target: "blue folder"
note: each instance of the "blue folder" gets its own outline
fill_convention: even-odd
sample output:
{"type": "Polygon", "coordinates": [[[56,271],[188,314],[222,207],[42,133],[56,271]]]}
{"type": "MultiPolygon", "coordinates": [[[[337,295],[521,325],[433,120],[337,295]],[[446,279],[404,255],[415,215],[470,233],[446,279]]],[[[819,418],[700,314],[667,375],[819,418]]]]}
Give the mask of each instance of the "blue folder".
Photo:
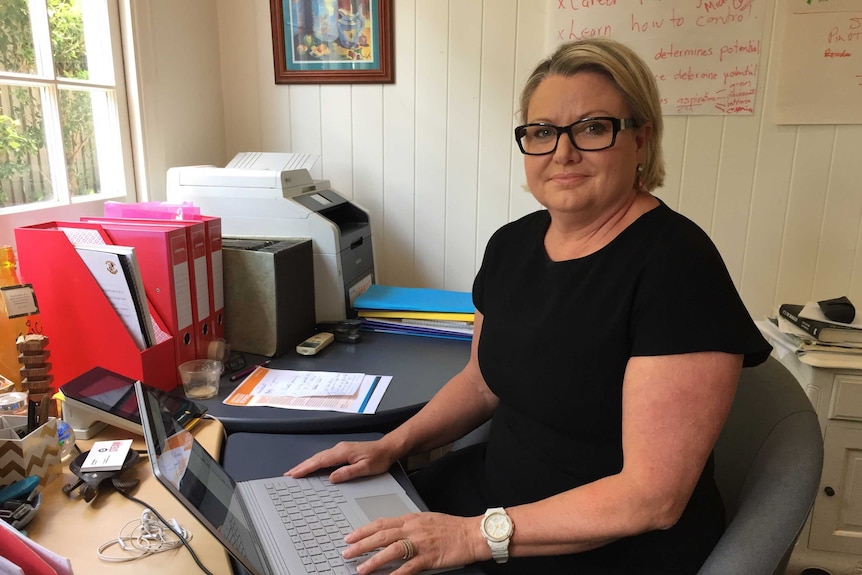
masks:
{"type": "Polygon", "coordinates": [[[394,310],[457,313],[474,313],[475,309],[473,305],[471,293],[424,288],[397,287],[374,284],[354,301],[354,309],[394,310]]]}

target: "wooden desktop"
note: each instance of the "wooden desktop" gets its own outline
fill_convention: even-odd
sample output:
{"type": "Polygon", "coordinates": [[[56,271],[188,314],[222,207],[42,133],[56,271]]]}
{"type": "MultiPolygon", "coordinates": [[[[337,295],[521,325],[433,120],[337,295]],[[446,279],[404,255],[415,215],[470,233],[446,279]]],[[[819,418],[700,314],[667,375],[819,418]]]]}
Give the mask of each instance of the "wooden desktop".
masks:
{"type": "MultiPolygon", "coordinates": [[[[229,382],[230,372],[222,378],[219,396],[202,402],[216,419],[204,419],[193,430],[197,440],[219,460],[223,454],[226,432],[322,434],[386,431],[405,420],[422,407],[447,380],[466,364],[470,351],[470,342],[388,334],[368,333],[361,344],[333,344],[318,356],[307,358],[290,351],[270,364],[272,368],[366,372],[394,376],[376,415],[287,410],[265,407],[234,407],[222,405],[222,401],[239,382],[229,382]]],[[[110,489],[88,504],[79,497],[70,498],[62,492],[62,487],[74,479],[66,461],[63,467],[63,477],[55,479],[45,487],[37,516],[27,527],[28,534],[36,541],[52,551],[71,560],[75,574],[106,573],[127,573],[192,574],[200,571],[186,549],[182,547],[134,561],[122,563],[104,561],[96,554],[99,546],[116,537],[126,523],[140,518],[144,508],[110,489]]],[[[140,478],[141,483],[132,494],[155,508],[166,519],[174,518],[193,534],[191,545],[207,569],[215,575],[233,574],[227,552],[154,478],[148,461],[144,459],[123,476],[140,478]]],[[[134,437],[136,449],[145,449],[143,438],[123,430],[109,427],[92,438],[78,443],[84,451],[96,440],[134,437]]],[[[105,551],[112,556],[122,556],[125,552],[115,545],[105,551]]],[[[250,363],[258,358],[248,355],[250,363]]]]}
{"type": "MultiPolygon", "coordinates": [[[[54,479],[43,488],[42,500],[36,516],[26,528],[27,533],[32,539],[53,552],[70,559],[74,573],[87,575],[96,573],[181,575],[188,575],[201,572],[186,548],[182,547],[129,562],[111,562],[100,559],[97,552],[101,545],[117,537],[119,532],[127,522],[139,519],[144,510],[142,506],[109,489],[102,492],[90,503],[85,502],[75,491],[70,498],[61,491],[64,485],[77,479],[68,469],[67,460],[63,466],[63,475],[54,479]]],[[[232,575],[228,554],[218,541],[192,516],[172,496],[153,476],[148,460],[143,457],[134,467],[123,474],[123,478],[137,478],[142,482],[131,494],[151,506],[166,519],[175,518],[181,526],[193,534],[190,544],[206,568],[214,575],[232,575]]],[[[193,430],[196,439],[215,457],[219,458],[224,440],[224,429],[217,420],[205,419],[198,423],[193,430]]],[[[110,426],[91,440],[79,441],[79,447],[84,451],[96,440],[123,438],[133,438],[135,449],[145,449],[143,437],[110,426]]],[[[127,553],[114,544],[105,550],[105,554],[115,557],[128,557],[127,553]]]]}

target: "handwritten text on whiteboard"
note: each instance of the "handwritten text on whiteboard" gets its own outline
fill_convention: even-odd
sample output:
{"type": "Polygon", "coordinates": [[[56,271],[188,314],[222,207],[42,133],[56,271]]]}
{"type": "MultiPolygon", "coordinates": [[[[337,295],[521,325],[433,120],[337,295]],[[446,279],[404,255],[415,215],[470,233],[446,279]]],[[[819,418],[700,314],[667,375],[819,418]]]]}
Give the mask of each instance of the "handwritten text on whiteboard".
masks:
{"type": "Polygon", "coordinates": [[[656,78],[664,114],[719,115],[753,114],[758,92],[758,78],[760,57],[763,50],[762,35],[765,0],[552,0],[548,13],[549,52],[557,45],[569,41],[600,36],[611,37],[630,46],[648,63],[656,78]]]}

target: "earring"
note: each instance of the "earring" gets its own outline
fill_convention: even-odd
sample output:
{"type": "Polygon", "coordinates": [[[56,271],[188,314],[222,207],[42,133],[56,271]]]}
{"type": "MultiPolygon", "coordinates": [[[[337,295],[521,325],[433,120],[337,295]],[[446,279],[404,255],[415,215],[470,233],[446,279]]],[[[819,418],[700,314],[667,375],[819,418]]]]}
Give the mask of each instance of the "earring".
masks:
{"type": "Polygon", "coordinates": [[[641,175],[643,171],[643,165],[639,164],[638,163],[637,170],[638,175],[637,180],[637,189],[639,190],[643,190],[644,188],[644,184],[643,179],[641,175]]]}

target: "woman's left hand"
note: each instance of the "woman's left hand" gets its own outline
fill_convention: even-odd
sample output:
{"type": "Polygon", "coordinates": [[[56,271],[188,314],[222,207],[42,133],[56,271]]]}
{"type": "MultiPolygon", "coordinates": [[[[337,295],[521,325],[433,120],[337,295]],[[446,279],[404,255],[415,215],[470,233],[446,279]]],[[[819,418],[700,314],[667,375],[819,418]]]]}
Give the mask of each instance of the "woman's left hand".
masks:
{"type": "Polygon", "coordinates": [[[483,549],[490,558],[490,551],[480,531],[480,517],[467,518],[428,512],[405,515],[400,517],[378,519],[348,534],[344,540],[350,545],[344,552],[345,559],[352,559],[374,551],[379,550],[357,567],[360,574],[366,575],[392,561],[405,561],[392,575],[405,575],[418,573],[425,570],[461,566],[486,558],[481,555],[483,549]],[[405,559],[412,551],[412,556],[405,559]],[[409,542],[405,545],[402,540],[409,542]]]}

